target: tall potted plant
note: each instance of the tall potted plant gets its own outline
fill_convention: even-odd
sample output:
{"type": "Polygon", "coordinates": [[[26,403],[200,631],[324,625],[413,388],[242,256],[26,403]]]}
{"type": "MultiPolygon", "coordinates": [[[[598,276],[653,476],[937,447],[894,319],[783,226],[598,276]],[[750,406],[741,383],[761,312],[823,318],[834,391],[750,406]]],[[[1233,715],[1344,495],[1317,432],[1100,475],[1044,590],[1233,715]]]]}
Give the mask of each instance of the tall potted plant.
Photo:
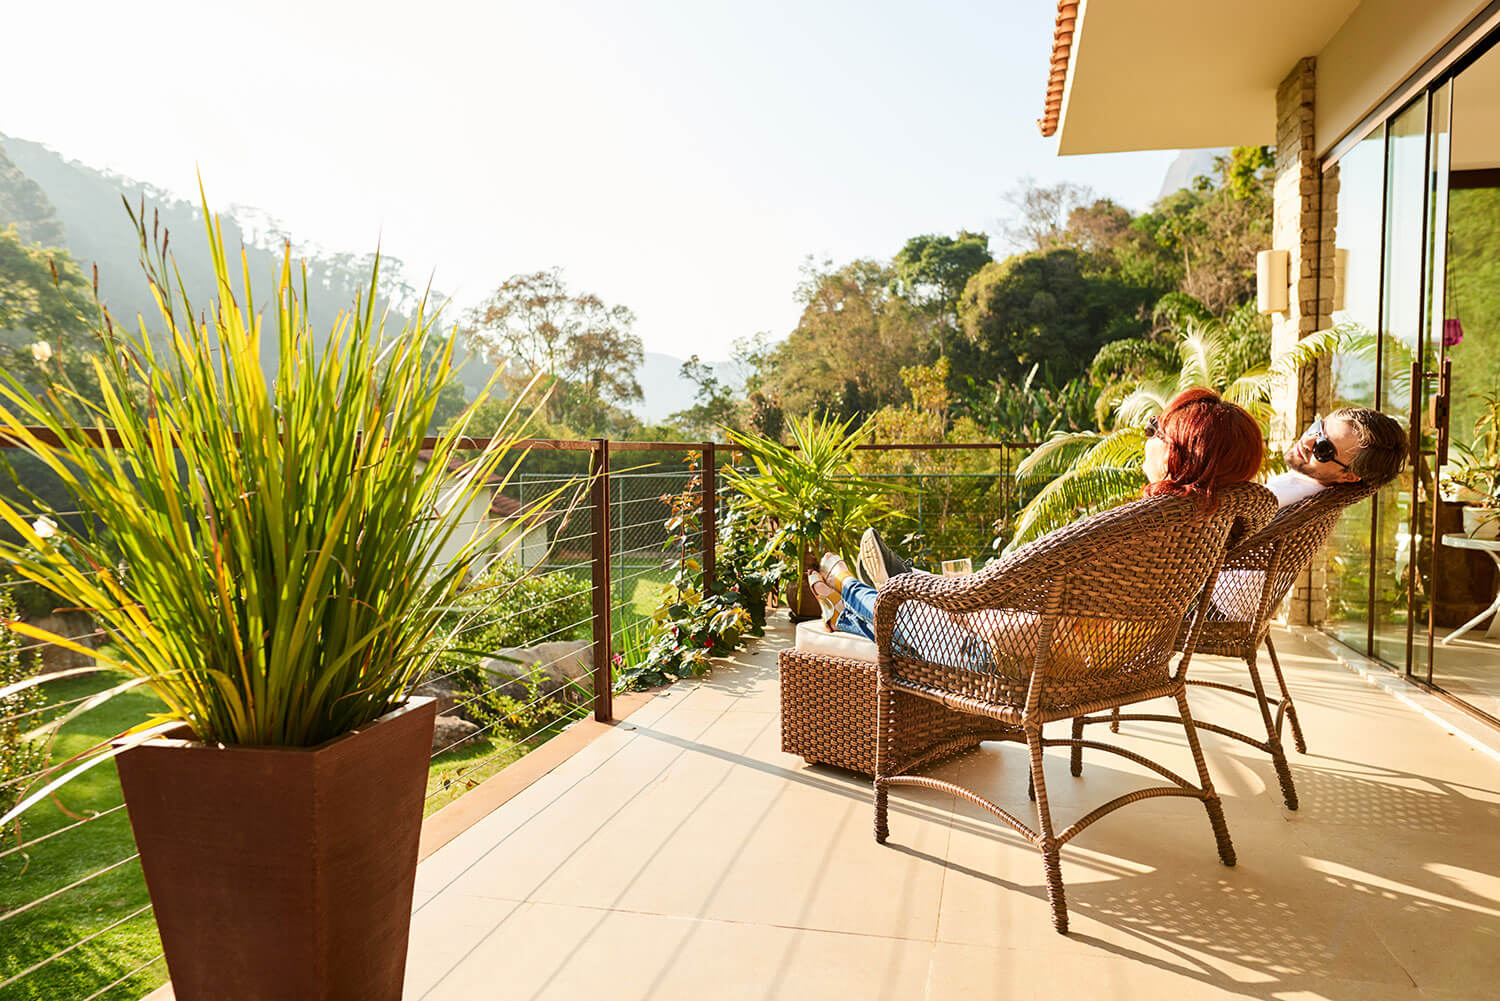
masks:
{"type": "Polygon", "coordinates": [[[897,488],[857,474],[853,461],[856,448],[868,439],[874,428],[868,421],[856,427],[854,417],[843,421],[811,414],[788,425],[793,441],[789,446],[760,434],[725,429],[727,436],[749,456],[756,470],[753,474],[730,467],[725,472],[731,483],[757,510],[778,525],[769,546],[783,553],[788,567],[799,571],[786,581],[788,603],[793,619],[816,618],[820,611],[806,580],[821,551],[828,550],[852,559],[863,529],[902,516],[892,510],[882,496],[897,488]]]}
{"type": "MultiPolygon", "coordinates": [[[[505,427],[480,451],[462,440],[472,408],[435,439],[424,440],[453,369],[453,344],[424,312],[392,338],[375,310],[378,260],[366,295],[328,331],[312,330],[288,250],[267,316],[254,314],[247,272],[236,288],[218,221],[204,208],[217,295],[201,312],[192,305],[171,261],[136,220],[160,312],[157,336],[127,333],[99,309],[98,394],[84,395],[62,380],[39,394],[0,374],[0,432],[63,480],[86,528],[69,534],[43,511],[24,511],[0,498],[0,515],[19,541],[0,544],[15,571],[96,620],[109,642],[95,657],[131,676],[117,690],[145,685],[167,705],[163,715],[47,777],[1,820],[7,821],[85,770],[116,760],[177,999],[399,999],[434,714],[433,702],[405,694],[440,656],[439,619],[468,589],[468,565],[493,540],[470,537],[452,563],[440,558],[465,511],[510,454],[505,427]],[[280,360],[270,386],[259,363],[262,336],[275,336],[280,360]]],[[[12,631],[67,647],[77,644],[16,620],[12,631]]]]}

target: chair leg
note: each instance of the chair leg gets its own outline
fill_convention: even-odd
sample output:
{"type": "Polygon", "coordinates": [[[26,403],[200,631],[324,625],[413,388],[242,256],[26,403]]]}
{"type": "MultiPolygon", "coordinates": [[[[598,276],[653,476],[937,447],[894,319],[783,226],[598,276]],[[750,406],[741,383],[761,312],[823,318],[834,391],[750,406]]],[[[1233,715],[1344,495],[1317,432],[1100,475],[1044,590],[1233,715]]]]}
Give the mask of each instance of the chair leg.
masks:
{"type": "Polygon", "coordinates": [[[891,737],[894,725],[894,701],[888,689],[882,685],[877,687],[875,776],[873,781],[875,814],[874,819],[874,832],[876,843],[885,844],[888,837],[888,805],[889,787],[887,771],[890,763],[891,737]]]}
{"type": "MultiPolygon", "coordinates": [[[[1070,771],[1072,776],[1077,777],[1081,775],[1082,767],[1082,755],[1083,747],[1076,743],[1071,747],[1070,762],[1070,771]]],[[[1084,717],[1075,717],[1072,722],[1072,739],[1076,742],[1082,739],[1084,732],[1084,717]]]]}
{"type": "Polygon", "coordinates": [[[1268,703],[1256,660],[1253,655],[1246,659],[1247,666],[1267,734],[1267,742],[1287,809],[1295,811],[1298,807],[1298,797],[1285,753],[1268,703]]]}
{"type": "Polygon", "coordinates": [[[1042,852],[1044,873],[1055,928],[1061,935],[1068,932],[1068,919],[1060,863],[1060,847],[1057,843],[1048,805],[1042,766],[1043,756],[1041,727],[1027,727],[1026,734],[1030,758],[1031,785],[1034,790],[1040,836],[1038,846],[1042,852]]]}
{"type": "Polygon", "coordinates": [[[1265,637],[1265,644],[1270,657],[1274,673],[1279,687],[1281,700],[1292,729],[1295,745],[1298,753],[1307,754],[1307,748],[1294,703],[1285,682],[1281,667],[1269,634],[1265,637]]]}
{"type": "Polygon", "coordinates": [[[1111,713],[1110,731],[1117,734],[1120,730],[1120,717],[1121,713],[1119,707],[1115,707],[1111,713]]]}
{"type": "Polygon", "coordinates": [[[1224,815],[1221,802],[1213,785],[1189,709],[1185,689],[1179,689],[1176,698],[1189,745],[1197,768],[1203,795],[1203,800],[1217,844],[1218,851],[1222,864],[1233,867],[1237,860],[1224,815]]]}

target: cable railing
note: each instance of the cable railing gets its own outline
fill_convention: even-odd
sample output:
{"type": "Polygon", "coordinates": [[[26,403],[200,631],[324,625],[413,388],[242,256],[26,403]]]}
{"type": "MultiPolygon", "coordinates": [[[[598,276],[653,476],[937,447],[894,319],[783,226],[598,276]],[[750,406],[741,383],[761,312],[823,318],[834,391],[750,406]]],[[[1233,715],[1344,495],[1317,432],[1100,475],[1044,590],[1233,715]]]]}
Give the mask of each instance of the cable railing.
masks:
{"type": "MultiPolygon", "coordinates": [[[[617,442],[600,440],[519,442],[533,449],[505,489],[505,498],[464,523],[461,533],[487,531],[508,546],[508,555],[483,569],[485,590],[445,619],[442,658],[412,691],[438,700],[439,725],[432,744],[426,810],[434,813],[564,729],[586,718],[609,721],[624,652],[650,632],[651,617],[688,558],[696,562],[700,588],[715,582],[719,522],[735,497],[725,469],[739,459],[729,445],[693,442],[617,442]],[[693,497],[696,528],[668,528],[673,498],[693,497]]],[[[135,1001],[163,982],[168,975],[114,766],[96,768],[29,811],[0,844],[0,1001],[135,1001]]],[[[890,488],[882,497],[896,514],[885,524],[892,545],[908,545],[920,564],[968,556],[979,566],[1019,505],[1011,473],[1021,445],[994,443],[974,446],[877,445],[868,477],[890,488]],[[980,449],[991,450],[983,470],[974,469],[980,449]]],[[[124,679],[75,652],[6,632],[0,655],[26,662],[25,672],[57,676],[28,694],[0,700],[0,805],[33,786],[46,771],[164,709],[150,692],[138,688],[93,708],[84,705],[124,679]],[[78,714],[54,733],[45,728],[68,713],[78,714]]],[[[95,623],[65,610],[47,620],[63,637],[90,649],[109,639],[95,623]]],[[[49,613],[27,581],[2,579],[0,600],[27,606],[4,614],[34,621],[49,613]]]]}

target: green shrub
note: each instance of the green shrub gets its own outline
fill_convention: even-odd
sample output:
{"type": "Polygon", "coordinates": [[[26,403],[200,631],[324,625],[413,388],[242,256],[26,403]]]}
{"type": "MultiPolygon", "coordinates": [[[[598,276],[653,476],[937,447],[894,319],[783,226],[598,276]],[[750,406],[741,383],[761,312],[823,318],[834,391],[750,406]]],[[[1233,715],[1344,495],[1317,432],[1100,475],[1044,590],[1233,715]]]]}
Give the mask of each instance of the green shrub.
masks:
{"type": "Polygon", "coordinates": [[[445,651],[438,670],[459,691],[459,714],[483,727],[491,738],[531,732],[561,717],[589,694],[574,683],[544,697],[541,678],[528,679],[526,695],[521,699],[497,693],[480,661],[498,650],[544,642],[584,639],[593,634],[590,581],[571,570],[528,569],[503,559],[491,565],[474,584],[479,600],[449,614],[445,651]]]}
{"type": "Polygon", "coordinates": [[[500,560],[491,565],[474,584],[479,598],[459,613],[450,616],[450,625],[455,631],[455,650],[466,656],[481,657],[499,649],[547,641],[575,639],[591,635],[591,596],[589,580],[572,570],[542,571],[538,568],[524,568],[509,560],[500,560]]]}

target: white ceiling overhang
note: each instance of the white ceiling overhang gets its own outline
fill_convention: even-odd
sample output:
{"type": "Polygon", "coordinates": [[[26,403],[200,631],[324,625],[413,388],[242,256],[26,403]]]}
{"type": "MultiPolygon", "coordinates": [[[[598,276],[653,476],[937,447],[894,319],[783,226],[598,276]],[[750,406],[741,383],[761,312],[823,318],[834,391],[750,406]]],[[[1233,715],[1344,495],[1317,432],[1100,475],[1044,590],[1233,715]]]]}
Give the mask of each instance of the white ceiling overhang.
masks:
{"type": "Polygon", "coordinates": [[[1254,4],[1225,0],[1085,0],[1075,29],[1059,130],[1059,153],[1064,155],[1143,150],[1195,148],[1275,143],[1276,89],[1300,59],[1318,54],[1359,4],[1357,0],[1262,0],[1254,4]]]}

